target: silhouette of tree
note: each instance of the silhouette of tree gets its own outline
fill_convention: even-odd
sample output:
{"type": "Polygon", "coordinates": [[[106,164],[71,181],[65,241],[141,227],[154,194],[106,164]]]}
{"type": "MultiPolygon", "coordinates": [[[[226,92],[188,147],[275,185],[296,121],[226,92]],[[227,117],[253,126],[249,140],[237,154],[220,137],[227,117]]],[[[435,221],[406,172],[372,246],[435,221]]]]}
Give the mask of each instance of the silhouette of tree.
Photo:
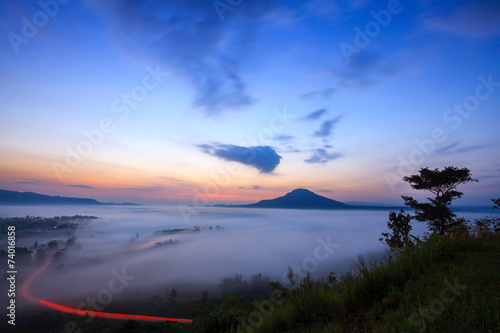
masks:
{"type": "Polygon", "coordinates": [[[122,324],[120,332],[129,333],[135,333],[139,331],[140,326],[138,322],[136,321],[131,320],[127,320],[126,322],[122,324]]]}
{"type": "Polygon", "coordinates": [[[58,247],[58,243],[57,240],[50,240],[48,243],[48,248],[50,249],[54,249],[58,247]]]}
{"type": "Polygon", "coordinates": [[[67,240],[65,244],[67,247],[71,247],[71,246],[75,245],[75,244],[77,237],[73,235],[71,236],[67,239],[67,240]]]}
{"type": "Polygon", "coordinates": [[[54,253],[52,257],[52,262],[57,262],[63,259],[67,251],[65,250],[67,249],[62,249],[64,250],[59,250],[54,253]]]}
{"type": "Polygon", "coordinates": [[[401,209],[399,213],[392,211],[389,214],[389,220],[387,223],[389,229],[392,230],[392,233],[382,233],[383,238],[378,239],[382,242],[386,244],[392,249],[401,249],[407,245],[411,243],[410,236],[409,234],[412,228],[411,225],[411,216],[401,209]]]}
{"type": "Polygon", "coordinates": [[[236,274],[232,277],[225,277],[221,279],[221,283],[218,286],[221,291],[222,297],[225,297],[233,293],[244,294],[248,291],[248,282],[243,280],[242,274],[236,274]]]}
{"type": "Polygon", "coordinates": [[[495,198],[497,199],[491,199],[491,200],[494,204],[493,208],[496,209],[500,208],[500,198],[495,198]]]}
{"type": "Polygon", "coordinates": [[[454,199],[460,198],[464,194],[456,190],[457,186],[472,181],[478,181],[471,177],[469,169],[465,168],[460,169],[448,166],[442,170],[425,168],[420,169],[419,173],[402,179],[409,183],[413,189],[420,190],[425,190],[435,194],[434,198],[426,198],[431,202],[425,203],[421,203],[409,196],[401,196],[404,200],[405,204],[416,210],[413,218],[421,222],[427,222],[429,229],[436,232],[441,235],[447,230],[461,223],[455,219],[456,215],[450,210],[449,206],[454,199]]]}
{"type": "Polygon", "coordinates": [[[271,278],[267,276],[265,276],[261,273],[253,275],[252,275],[249,280],[249,295],[256,298],[262,298],[266,297],[270,295],[271,289],[269,286],[270,281],[271,283],[271,278]]]}
{"type": "Polygon", "coordinates": [[[176,304],[177,291],[174,288],[170,293],[168,299],[167,299],[172,306],[175,306],[176,304]]]}
{"type": "Polygon", "coordinates": [[[42,249],[38,249],[35,255],[35,257],[36,261],[40,262],[44,260],[45,258],[45,253],[44,249],[40,248],[42,249]]]}
{"type": "Polygon", "coordinates": [[[202,303],[206,303],[208,300],[208,298],[209,292],[205,290],[206,291],[202,291],[201,296],[201,301],[202,303]]]}

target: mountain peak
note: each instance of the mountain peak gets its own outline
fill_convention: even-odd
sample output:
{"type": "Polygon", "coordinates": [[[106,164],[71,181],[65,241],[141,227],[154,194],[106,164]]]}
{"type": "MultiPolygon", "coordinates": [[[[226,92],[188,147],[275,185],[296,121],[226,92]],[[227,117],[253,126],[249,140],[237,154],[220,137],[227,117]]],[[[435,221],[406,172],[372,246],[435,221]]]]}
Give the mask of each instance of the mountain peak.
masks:
{"type": "Polygon", "coordinates": [[[293,193],[311,193],[315,194],[315,193],[307,189],[302,188],[299,188],[295,189],[288,193],[288,194],[293,193]]]}

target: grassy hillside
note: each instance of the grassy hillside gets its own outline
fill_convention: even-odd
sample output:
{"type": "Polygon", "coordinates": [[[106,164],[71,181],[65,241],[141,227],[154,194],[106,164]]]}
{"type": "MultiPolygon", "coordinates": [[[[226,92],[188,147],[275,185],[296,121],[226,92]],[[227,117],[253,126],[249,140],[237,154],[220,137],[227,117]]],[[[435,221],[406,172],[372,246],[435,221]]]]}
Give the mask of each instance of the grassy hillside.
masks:
{"type": "Polygon", "coordinates": [[[289,292],[289,297],[283,305],[278,307],[264,319],[260,325],[255,325],[255,332],[496,332],[500,331],[500,290],[499,286],[500,266],[500,244],[498,234],[490,233],[486,235],[470,235],[466,233],[458,236],[448,235],[441,237],[433,235],[426,241],[413,248],[389,256],[382,262],[375,264],[365,264],[363,260],[358,261],[357,274],[343,276],[340,282],[331,286],[301,281],[301,285],[289,292]]]}

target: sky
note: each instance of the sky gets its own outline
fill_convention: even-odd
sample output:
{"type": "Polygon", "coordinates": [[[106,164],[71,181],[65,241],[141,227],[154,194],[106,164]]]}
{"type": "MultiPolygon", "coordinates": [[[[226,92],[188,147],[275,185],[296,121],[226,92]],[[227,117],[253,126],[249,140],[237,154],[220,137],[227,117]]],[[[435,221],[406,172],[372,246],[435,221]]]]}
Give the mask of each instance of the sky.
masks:
{"type": "Polygon", "coordinates": [[[491,205],[490,199],[500,197],[500,109],[500,3],[494,0],[484,1],[333,1],[219,0],[153,1],[44,0],[0,2],[0,189],[68,196],[89,197],[103,201],[194,205],[220,203],[249,202],[276,197],[301,187],[336,200],[402,204],[401,194],[415,194],[401,178],[418,172],[419,168],[467,167],[479,182],[459,187],[465,194],[460,204],[491,205]]]}

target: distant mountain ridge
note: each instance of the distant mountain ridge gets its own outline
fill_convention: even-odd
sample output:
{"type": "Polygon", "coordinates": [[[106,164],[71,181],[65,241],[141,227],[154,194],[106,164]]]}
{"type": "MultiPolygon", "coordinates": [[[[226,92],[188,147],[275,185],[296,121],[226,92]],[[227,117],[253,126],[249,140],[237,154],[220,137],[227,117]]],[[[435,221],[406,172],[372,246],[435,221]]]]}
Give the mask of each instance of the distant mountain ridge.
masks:
{"type": "Polygon", "coordinates": [[[262,200],[256,203],[243,205],[217,205],[223,207],[259,208],[270,208],[293,209],[318,209],[361,210],[359,209],[374,210],[399,209],[400,207],[383,206],[373,205],[350,205],[322,196],[306,189],[300,188],[292,191],[279,198],[262,200]]]}
{"type": "Polygon", "coordinates": [[[0,205],[137,205],[139,204],[127,203],[120,204],[112,203],[106,203],[100,202],[94,199],[86,198],[80,198],[56,196],[52,196],[40,194],[32,192],[21,192],[5,190],[0,189],[0,205]]]}

